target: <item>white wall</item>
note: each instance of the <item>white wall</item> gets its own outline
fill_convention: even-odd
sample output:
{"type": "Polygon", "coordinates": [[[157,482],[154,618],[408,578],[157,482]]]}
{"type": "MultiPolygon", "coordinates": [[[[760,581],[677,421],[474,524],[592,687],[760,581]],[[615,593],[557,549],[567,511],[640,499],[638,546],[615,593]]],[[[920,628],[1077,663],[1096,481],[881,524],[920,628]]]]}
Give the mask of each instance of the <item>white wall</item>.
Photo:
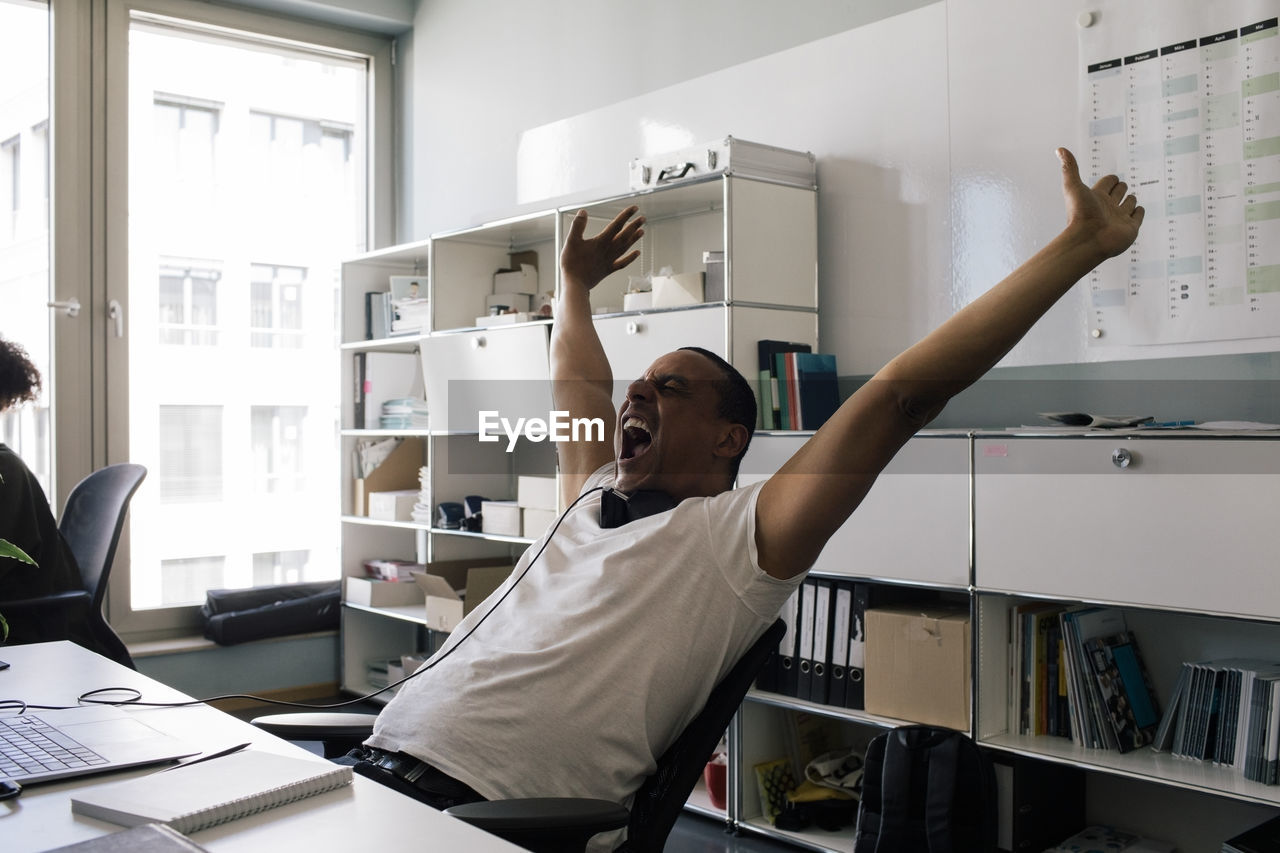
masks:
{"type": "MultiPolygon", "coordinates": [[[[939,0],[933,3],[773,2],[769,0],[653,0],[640,4],[578,0],[420,0],[414,21],[413,66],[405,81],[408,196],[402,203],[401,238],[408,240],[570,200],[624,191],[629,159],[724,135],[812,151],[819,157],[822,347],[837,354],[842,374],[868,374],[1008,272],[1056,232],[1063,220],[1054,147],[1077,146],[1078,13],[1100,10],[1099,27],[1117,0],[939,0]]],[[[1092,376],[1084,362],[1154,360],[1121,376],[1181,379],[1184,356],[1211,355],[1208,376],[1274,380],[1280,373],[1277,359],[1218,354],[1273,349],[1275,341],[1106,350],[1086,347],[1084,294],[1064,298],[1003,365],[1072,365],[1054,376],[1092,376]]]]}

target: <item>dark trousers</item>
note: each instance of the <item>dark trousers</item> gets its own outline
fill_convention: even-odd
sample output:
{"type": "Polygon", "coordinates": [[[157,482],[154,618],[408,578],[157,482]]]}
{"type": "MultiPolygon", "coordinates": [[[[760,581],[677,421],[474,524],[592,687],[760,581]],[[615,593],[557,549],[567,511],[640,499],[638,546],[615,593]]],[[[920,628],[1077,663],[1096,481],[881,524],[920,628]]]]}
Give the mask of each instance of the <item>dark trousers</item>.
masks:
{"type": "Polygon", "coordinates": [[[473,789],[436,768],[403,753],[389,753],[362,745],[341,758],[333,759],[336,763],[352,766],[355,773],[362,775],[439,810],[443,810],[459,804],[482,801],[486,799],[473,789]]]}

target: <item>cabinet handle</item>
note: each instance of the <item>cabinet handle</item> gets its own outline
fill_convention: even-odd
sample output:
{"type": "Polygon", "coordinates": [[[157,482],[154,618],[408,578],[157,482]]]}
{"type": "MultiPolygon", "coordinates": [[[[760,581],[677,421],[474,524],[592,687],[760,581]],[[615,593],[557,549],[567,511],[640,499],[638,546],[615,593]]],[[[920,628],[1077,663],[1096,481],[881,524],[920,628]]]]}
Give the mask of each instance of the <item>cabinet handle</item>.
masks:
{"type": "Polygon", "coordinates": [[[1135,461],[1134,454],[1126,448],[1116,448],[1113,452],[1111,458],[1113,464],[1117,467],[1123,469],[1129,467],[1131,463],[1135,461]]]}
{"type": "Polygon", "coordinates": [[[471,348],[477,350],[486,346],[486,338],[480,336],[471,338],[471,348]]]}
{"type": "Polygon", "coordinates": [[[660,170],[656,183],[660,184],[684,178],[694,167],[693,162],[686,162],[672,165],[660,170]]]}
{"type": "Polygon", "coordinates": [[[637,335],[643,330],[643,326],[639,323],[635,321],[629,321],[626,325],[625,330],[627,335],[637,335]]]}

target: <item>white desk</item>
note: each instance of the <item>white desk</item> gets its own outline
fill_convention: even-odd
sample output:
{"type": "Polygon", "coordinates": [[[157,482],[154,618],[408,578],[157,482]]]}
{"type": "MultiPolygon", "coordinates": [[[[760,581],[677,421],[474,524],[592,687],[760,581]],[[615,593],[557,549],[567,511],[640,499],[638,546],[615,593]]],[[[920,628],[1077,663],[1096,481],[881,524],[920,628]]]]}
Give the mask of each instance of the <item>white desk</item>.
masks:
{"type": "MultiPolygon", "coordinates": [[[[423,849],[466,850],[472,853],[517,853],[520,849],[357,774],[352,785],[196,833],[193,840],[213,851],[364,850],[394,851],[423,849]]],[[[0,699],[17,698],[33,704],[72,705],[82,692],[101,687],[131,687],[141,691],[143,701],[184,701],[192,698],[69,642],[0,647],[0,658],[12,666],[0,672],[0,699]]],[[[65,781],[28,785],[19,799],[0,802],[0,847],[7,853],[39,851],[119,831],[120,826],[71,814],[70,796],[77,787],[154,772],[154,767],[65,781]]],[[[324,761],[320,757],[206,705],[185,708],[131,709],[150,725],[185,740],[202,751],[213,751],[247,741],[257,748],[324,761]]]]}

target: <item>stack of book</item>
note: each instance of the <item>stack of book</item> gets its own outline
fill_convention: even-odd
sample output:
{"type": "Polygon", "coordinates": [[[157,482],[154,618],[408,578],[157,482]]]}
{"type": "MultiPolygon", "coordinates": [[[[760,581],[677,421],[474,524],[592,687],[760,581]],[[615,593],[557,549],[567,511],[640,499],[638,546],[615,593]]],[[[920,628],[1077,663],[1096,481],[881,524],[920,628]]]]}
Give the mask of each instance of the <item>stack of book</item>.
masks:
{"type": "Polygon", "coordinates": [[[379,421],[379,429],[426,429],[428,425],[428,414],[426,401],[420,398],[412,397],[404,397],[386,400],[382,403],[379,421]]]}
{"type": "Polygon", "coordinates": [[[430,301],[426,298],[396,298],[391,301],[390,335],[413,334],[419,333],[429,328],[430,318],[430,301]]]}
{"type": "Polygon", "coordinates": [[[1011,679],[1013,704],[1019,734],[1071,737],[1066,671],[1062,664],[1062,646],[1059,616],[1065,608],[1060,605],[1038,602],[1020,605],[1011,611],[1013,622],[1010,636],[1013,640],[1012,664],[1014,671],[1011,679]]]}
{"type": "Polygon", "coordinates": [[[1011,610],[1014,672],[1011,710],[1020,734],[1068,736],[1082,746],[1128,752],[1153,742],[1160,719],[1155,695],[1134,635],[1127,628],[1122,610],[1089,606],[1068,607],[1038,603],[1022,605],[1011,610]]]}
{"type": "Polygon", "coordinates": [[[1183,663],[1170,701],[1156,733],[1155,747],[1177,756],[1234,768],[1246,779],[1271,785],[1277,784],[1280,752],[1280,663],[1255,659],[1232,658],[1183,663]]]}
{"type": "Polygon", "coordinates": [[[759,380],[761,428],[772,430],[817,430],[840,405],[835,355],[812,352],[808,344],[761,339],[758,343],[759,380]]]}
{"type": "Polygon", "coordinates": [[[420,488],[419,495],[411,511],[411,518],[415,523],[431,524],[433,520],[432,497],[429,466],[422,466],[419,470],[419,480],[420,488]]]}

